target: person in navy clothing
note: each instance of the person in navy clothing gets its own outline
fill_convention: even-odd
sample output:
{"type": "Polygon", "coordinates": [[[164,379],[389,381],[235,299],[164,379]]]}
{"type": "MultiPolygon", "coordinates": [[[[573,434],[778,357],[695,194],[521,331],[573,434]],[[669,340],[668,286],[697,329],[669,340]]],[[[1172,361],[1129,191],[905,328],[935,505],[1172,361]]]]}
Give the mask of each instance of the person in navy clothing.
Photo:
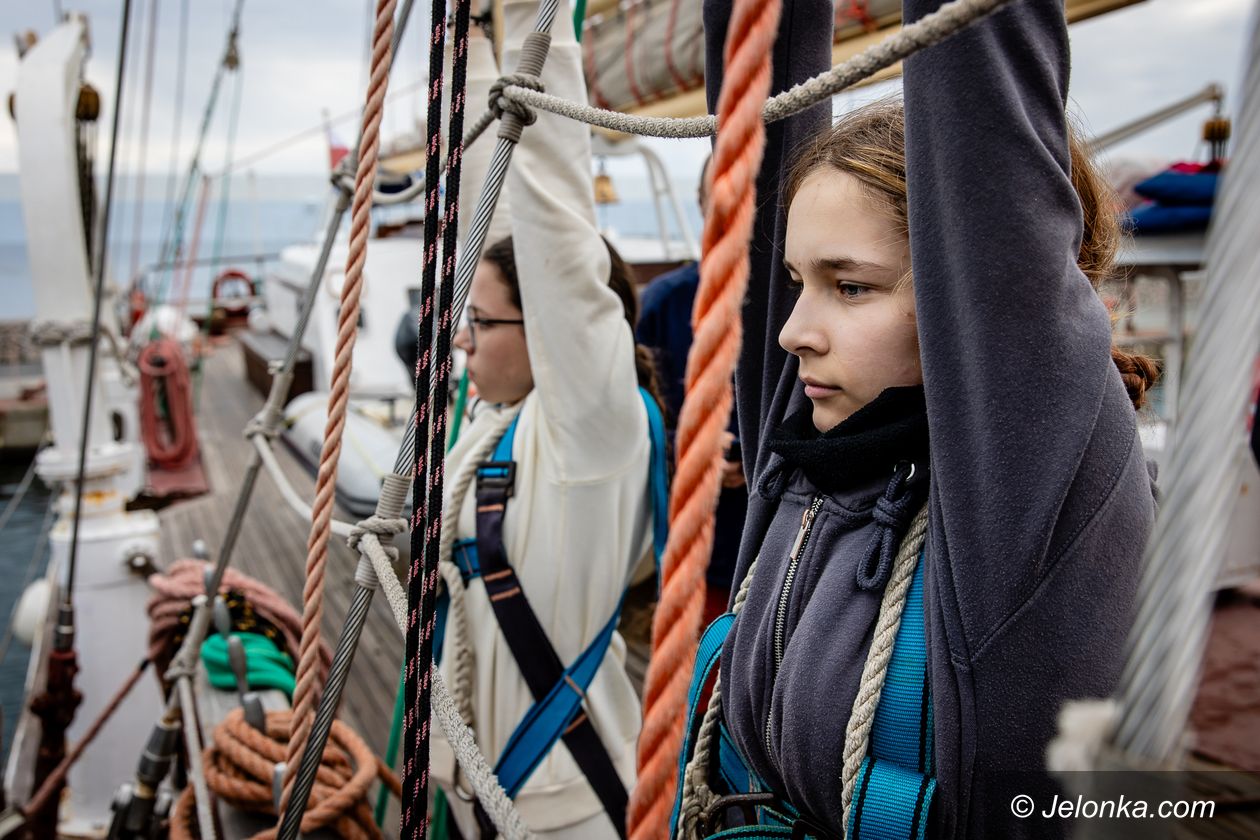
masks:
{"type": "MultiPolygon", "coordinates": [[[[672,446],[684,396],[684,383],[687,358],[693,339],[691,320],[699,279],[699,263],[693,261],[652,280],[641,295],[641,311],[636,333],[636,342],[652,350],[665,403],[667,434],[672,446]]],[[[732,412],[722,490],[718,505],[713,549],[707,575],[706,624],[726,610],[747,506],[748,495],[741,459],[737,420],[732,412]]],[[[702,215],[707,212],[709,159],[705,159],[696,196],[702,215]]]]}

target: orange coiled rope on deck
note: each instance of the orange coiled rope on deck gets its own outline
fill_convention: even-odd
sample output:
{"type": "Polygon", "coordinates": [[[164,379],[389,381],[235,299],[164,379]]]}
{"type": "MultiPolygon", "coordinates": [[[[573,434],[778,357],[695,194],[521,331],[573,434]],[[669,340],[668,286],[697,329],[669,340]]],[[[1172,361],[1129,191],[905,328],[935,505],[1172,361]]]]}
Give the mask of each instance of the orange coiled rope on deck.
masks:
{"type": "Polygon", "coordinates": [[[338,461],[346,415],[353,352],[360,309],[360,299],[370,222],[371,201],[379,149],[379,131],[389,72],[396,0],[378,0],[375,12],[369,82],[362,122],[352,210],[349,251],[341,295],[333,375],[309,534],[303,602],[302,633],[293,706],[293,730],[288,745],[283,802],[287,804],[301,756],[311,729],[319,696],[319,658],[324,579],[338,461]]]}
{"type": "MultiPolygon", "coordinates": [[[[329,745],[325,752],[300,829],[304,834],[327,828],[348,840],[377,840],[383,835],[373,820],[367,792],[377,778],[397,796],[401,790],[398,780],[353,730],[338,721],[333,723],[329,745]]],[[[232,711],[214,730],[212,741],[203,754],[203,767],[208,785],[217,796],[237,809],[274,815],[271,776],[274,765],[285,757],[285,745],[293,718],[289,710],[267,712],[266,734],[250,727],[239,708],[232,711]]],[[[184,790],[173,811],[170,828],[171,840],[189,840],[197,836],[193,790],[191,785],[184,790]]],[[[257,833],[252,840],[269,840],[278,834],[274,828],[257,833]]]]}
{"type": "Polygon", "coordinates": [[[173,469],[183,467],[195,457],[198,447],[190,377],[180,344],[172,338],[160,337],[146,344],[140,351],[137,364],[140,372],[140,420],[141,434],[150,462],[159,467],[173,469]],[[165,406],[165,420],[160,415],[159,399],[165,406]]]}
{"type": "Polygon", "coordinates": [[[660,840],[667,836],[686,711],[686,700],[705,598],[705,573],[713,542],[714,513],[719,492],[723,442],[733,401],[731,382],[742,339],[741,309],[749,277],[749,246],[755,210],[755,180],[762,158],[765,135],[760,113],[770,90],[771,58],[780,12],[780,0],[735,0],[723,59],[725,68],[718,105],[718,133],[712,161],[711,205],[704,227],[700,280],[693,316],[694,341],[688,359],[685,396],[677,430],[678,462],[670,504],[670,534],[663,561],[661,596],[654,619],[653,644],[644,697],[645,714],[638,755],[638,781],[630,800],[629,835],[636,840],[660,840]]]}

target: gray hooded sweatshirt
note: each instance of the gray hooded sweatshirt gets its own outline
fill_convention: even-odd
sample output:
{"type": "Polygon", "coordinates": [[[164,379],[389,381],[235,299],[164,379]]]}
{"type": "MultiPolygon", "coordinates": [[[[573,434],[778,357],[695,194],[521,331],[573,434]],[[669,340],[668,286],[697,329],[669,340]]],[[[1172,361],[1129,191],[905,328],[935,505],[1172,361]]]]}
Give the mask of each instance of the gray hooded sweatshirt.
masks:
{"type": "MultiPolygon", "coordinates": [[[[1155,514],[1152,486],[1138,438],[1136,416],[1111,357],[1109,314],[1075,263],[1082,236],[1082,208],[1070,183],[1066,119],[1069,55],[1062,0],[1023,0],[905,63],[910,240],[930,447],[924,613],[902,619],[926,624],[937,788],[928,830],[930,838],[1059,837],[1064,826],[1042,819],[1016,820],[1009,809],[1014,793],[1045,794],[1044,756],[1061,705],[1070,699],[1108,696],[1116,686],[1133,611],[1140,557],[1155,514]]],[[[725,645],[721,669],[724,719],[746,761],[774,790],[834,834],[841,835],[841,757],[844,734],[882,596],[856,585],[856,569],[871,538],[873,508],[886,480],[821,495],[821,506],[792,584],[784,597],[790,548],[818,489],[766,447],[768,435],[786,417],[807,407],[792,359],[777,345],[777,335],[794,302],[780,263],[785,221],[779,190],[799,144],[828,123],[826,104],[768,129],[736,397],[751,494],[736,582],[759,556],[750,596],[725,645]],[[775,621],[780,623],[782,658],[776,668],[775,621]]],[[[773,91],[783,90],[830,65],[830,1],[786,0],[774,58],[773,91]]],[[[714,106],[730,0],[705,0],[710,107],[714,106]]],[[[905,0],[904,18],[912,22],[941,5],[939,0],[905,0]]]]}

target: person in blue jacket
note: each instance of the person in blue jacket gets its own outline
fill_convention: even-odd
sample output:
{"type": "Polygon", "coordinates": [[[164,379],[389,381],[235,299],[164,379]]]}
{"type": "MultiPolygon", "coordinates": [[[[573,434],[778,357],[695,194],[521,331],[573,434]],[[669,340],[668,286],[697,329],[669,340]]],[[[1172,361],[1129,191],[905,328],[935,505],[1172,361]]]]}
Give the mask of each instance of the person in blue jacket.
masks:
{"type": "MultiPolygon", "coordinates": [[[[1109,316],[1094,287],[1109,268],[1119,234],[1097,175],[1066,119],[1069,53],[1063,0],[1022,0],[905,61],[904,100],[865,107],[828,129],[828,103],[767,128],[736,400],[751,498],[734,585],[747,581],[747,596],[721,650],[720,711],[731,749],[720,750],[723,771],[737,757],[773,808],[808,837],[879,837],[893,788],[872,788],[865,763],[850,809],[842,803],[845,740],[894,555],[914,518],[926,509],[926,535],[916,574],[922,601],[902,615],[899,636],[918,637],[921,706],[907,710],[915,722],[896,731],[917,753],[902,772],[910,837],[952,838],[1062,836],[1063,824],[1012,814],[1011,797],[1022,792],[1049,806],[1044,753],[1065,700],[1108,696],[1116,686],[1133,613],[1140,559],[1154,516],[1153,484],[1138,437],[1136,410],[1156,373],[1153,363],[1112,348],[1109,316]]],[[[774,54],[773,90],[784,90],[830,65],[830,1],[786,1],[774,54]]],[[[730,0],[705,0],[710,108],[716,101],[730,0]]],[[[939,7],[942,0],[905,0],[903,18],[909,24],[939,7]]]]}

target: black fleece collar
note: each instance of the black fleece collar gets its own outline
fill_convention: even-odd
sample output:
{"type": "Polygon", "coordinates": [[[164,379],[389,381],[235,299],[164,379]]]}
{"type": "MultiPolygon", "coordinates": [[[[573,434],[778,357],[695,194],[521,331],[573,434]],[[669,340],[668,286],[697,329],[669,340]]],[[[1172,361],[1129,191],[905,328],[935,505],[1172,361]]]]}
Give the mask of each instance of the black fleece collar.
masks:
{"type": "Polygon", "coordinates": [[[928,450],[928,427],[923,387],[919,385],[889,388],[834,428],[821,434],[814,428],[809,407],[788,418],[776,431],[768,443],[770,450],[783,458],[789,467],[799,468],[816,488],[825,493],[846,489],[882,475],[888,477],[901,462],[915,463],[920,473],[926,471],[928,450]]]}

